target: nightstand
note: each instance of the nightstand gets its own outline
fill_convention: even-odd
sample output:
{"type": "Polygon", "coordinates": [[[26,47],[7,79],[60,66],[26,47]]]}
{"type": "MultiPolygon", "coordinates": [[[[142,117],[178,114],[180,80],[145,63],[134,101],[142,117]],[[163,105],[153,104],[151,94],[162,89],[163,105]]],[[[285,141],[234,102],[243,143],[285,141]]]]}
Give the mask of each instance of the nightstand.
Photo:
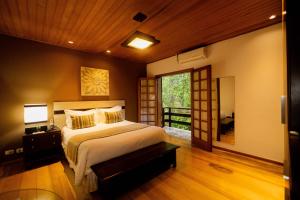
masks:
{"type": "Polygon", "coordinates": [[[48,164],[59,161],[62,158],[63,152],[61,144],[61,131],[58,127],[54,127],[54,128],[48,130],[44,133],[28,134],[23,136],[23,147],[25,166],[26,168],[30,168],[43,165],[48,164]]]}

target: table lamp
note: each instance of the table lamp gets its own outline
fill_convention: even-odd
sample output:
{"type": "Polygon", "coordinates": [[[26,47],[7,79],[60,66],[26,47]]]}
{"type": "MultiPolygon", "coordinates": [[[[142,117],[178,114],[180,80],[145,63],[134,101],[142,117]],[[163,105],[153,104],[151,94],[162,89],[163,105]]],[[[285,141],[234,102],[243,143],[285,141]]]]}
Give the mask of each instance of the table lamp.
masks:
{"type": "Polygon", "coordinates": [[[26,134],[30,134],[34,132],[41,131],[45,131],[47,130],[47,126],[41,126],[37,124],[41,123],[49,121],[48,120],[48,113],[47,104],[25,104],[24,107],[24,121],[25,125],[37,125],[36,127],[32,126],[29,128],[25,128],[25,132],[26,134]]]}

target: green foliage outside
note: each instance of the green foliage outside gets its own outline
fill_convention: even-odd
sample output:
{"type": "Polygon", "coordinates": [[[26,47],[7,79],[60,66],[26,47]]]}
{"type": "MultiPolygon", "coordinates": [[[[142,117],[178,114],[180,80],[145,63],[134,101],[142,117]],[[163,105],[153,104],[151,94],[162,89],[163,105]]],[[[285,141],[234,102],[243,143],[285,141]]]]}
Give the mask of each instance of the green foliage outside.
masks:
{"type": "MultiPolygon", "coordinates": [[[[170,76],[164,76],[162,79],[162,98],[163,108],[169,107],[174,108],[191,108],[191,98],[190,73],[181,73],[183,74],[179,74],[170,76]]],[[[188,122],[191,122],[191,119],[189,118],[174,116],[172,116],[172,120],[188,122]]],[[[172,123],[172,127],[180,128],[181,129],[190,130],[189,126],[172,123]]],[[[177,113],[186,113],[190,114],[190,110],[172,109],[172,112],[177,113]]],[[[168,126],[168,123],[165,124],[168,126]]]]}

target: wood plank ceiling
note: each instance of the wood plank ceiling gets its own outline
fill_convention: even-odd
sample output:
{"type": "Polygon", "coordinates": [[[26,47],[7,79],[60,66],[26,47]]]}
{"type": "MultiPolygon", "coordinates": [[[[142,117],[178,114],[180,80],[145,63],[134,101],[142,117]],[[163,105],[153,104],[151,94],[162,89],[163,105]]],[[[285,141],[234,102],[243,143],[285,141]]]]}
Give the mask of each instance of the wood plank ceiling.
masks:
{"type": "Polygon", "coordinates": [[[148,63],[171,56],[193,47],[207,45],[280,22],[282,9],[281,0],[0,0],[0,33],[17,37],[88,52],[103,53],[107,49],[111,50],[111,55],[141,62],[148,63]],[[161,40],[159,44],[148,49],[140,50],[122,47],[121,43],[137,30],[152,35],[161,40]],[[143,12],[149,17],[142,24],[131,19],[137,12],[143,12]],[[274,14],[278,17],[269,21],[269,16],[274,14]],[[70,39],[75,44],[69,44],[70,39]]]}

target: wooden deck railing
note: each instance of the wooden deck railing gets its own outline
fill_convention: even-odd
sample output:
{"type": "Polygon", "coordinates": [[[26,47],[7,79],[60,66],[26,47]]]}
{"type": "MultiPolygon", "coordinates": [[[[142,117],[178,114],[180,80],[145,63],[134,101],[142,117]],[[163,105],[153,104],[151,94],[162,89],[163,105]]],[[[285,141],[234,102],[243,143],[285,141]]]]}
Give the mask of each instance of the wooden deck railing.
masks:
{"type": "Polygon", "coordinates": [[[189,126],[190,129],[191,123],[191,108],[179,108],[166,107],[162,108],[162,123],[164,127],[166,122],[169,125],[167,126],[172,127],[172,124],[178,124],[182,125],[189,126]],[[188,120],[183,121],[179,120],[176,120],[172,119],[172,116],[177,116],[188,120]]]}

